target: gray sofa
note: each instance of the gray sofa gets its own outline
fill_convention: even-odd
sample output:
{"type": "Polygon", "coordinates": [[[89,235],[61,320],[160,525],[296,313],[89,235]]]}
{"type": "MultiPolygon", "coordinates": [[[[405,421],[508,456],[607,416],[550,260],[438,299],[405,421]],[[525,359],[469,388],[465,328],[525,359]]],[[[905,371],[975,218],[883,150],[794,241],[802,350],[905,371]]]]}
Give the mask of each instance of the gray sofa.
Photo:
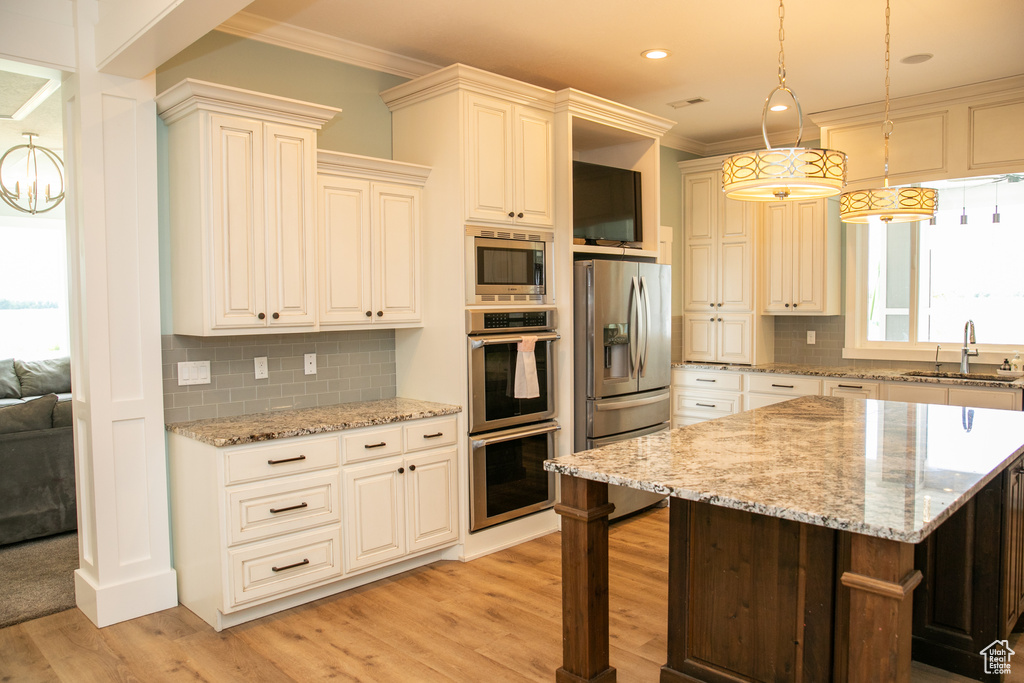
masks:
{"type": "Polygon", "coordinates": [[[69,358],[39,361],[0,360],[0,545],[47,536],[77,529],[77,520],[69,358]]]}

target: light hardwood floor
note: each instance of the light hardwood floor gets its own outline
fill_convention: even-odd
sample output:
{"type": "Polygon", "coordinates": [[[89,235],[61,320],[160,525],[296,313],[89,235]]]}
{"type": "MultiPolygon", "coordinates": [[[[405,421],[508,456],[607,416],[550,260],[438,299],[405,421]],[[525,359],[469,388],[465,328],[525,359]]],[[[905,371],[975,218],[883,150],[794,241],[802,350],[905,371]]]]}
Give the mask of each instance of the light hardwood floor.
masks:
{"type": "MultiPolygon", "coordinates": [[[[217,633],[182,606],[98,630],[76,609],[0,630],[0,681],[102,681],[379,681],[552,681],[561,659],[559,534],[552,535],[467,563],[439,563],[217,633]]],[[[665,656],[668,509],[658,509],[611,525],[610,563],[611,660],[621,682],[657,682],[665,656]]],[[[968,680],[915,664],[914,681],[927,683],[968,680]]]]}

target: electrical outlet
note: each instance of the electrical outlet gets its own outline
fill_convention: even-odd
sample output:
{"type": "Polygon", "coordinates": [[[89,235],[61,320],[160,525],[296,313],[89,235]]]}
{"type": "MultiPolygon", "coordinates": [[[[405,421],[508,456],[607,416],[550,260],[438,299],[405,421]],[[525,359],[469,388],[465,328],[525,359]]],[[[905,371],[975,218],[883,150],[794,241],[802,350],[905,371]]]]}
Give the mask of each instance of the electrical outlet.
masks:
{"type": "Polygon", "coordinates": [[[268,361],[267,357],[257,357],[254,359],[255,375],[255,379],[268,379],[268,361]]]}
{"type": "Polygon", "coordinates": [[[304,355],[304,371],[305,375],[315,375],[317,372],[317,368],[316,353],[308,353],[304,355]]]}
{"type": "Polygon", "coordinates": [[[196,361],[192,362],[178,362],[178,386],[188,385],[211,384],[210,367],[210,361],[196,361]]]}
{"type": "Polygon", "coordinates": [[[816,343],[816,335],[815,331],[807,331],[807,344],[812,345],[816,343]]]}

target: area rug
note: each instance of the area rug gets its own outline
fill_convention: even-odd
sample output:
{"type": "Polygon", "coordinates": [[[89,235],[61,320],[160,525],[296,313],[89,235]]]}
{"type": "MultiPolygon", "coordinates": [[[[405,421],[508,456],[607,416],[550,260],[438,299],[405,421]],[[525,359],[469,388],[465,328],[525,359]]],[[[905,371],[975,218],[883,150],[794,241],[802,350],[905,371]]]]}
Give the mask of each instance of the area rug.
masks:
{"type": "Polygon", "coordinates": [[[35,540],[0,547],[0,628],[6,627],[75,607],[74,580],[73,572],[78,568],[78,543],[76,531],[35,540]]]}

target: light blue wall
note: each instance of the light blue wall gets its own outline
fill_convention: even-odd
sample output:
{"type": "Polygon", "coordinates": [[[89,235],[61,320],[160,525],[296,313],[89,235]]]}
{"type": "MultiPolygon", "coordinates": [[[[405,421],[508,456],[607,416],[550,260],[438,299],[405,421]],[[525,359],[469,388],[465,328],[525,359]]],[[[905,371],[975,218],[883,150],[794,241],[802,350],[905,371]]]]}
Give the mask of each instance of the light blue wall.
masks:
{"type": "Polygon", "coordinates": [[[673,228],[672,265],[672,315],[681,315],[682,309],[681,297],[682,277],[682,196],[681,173],[677,165],[679,161],[698,158],[698,155],[662,146],[660,150],[661,176],[660,180],[661,190],[661,225],[673,228]]]}
{"type": "MultiPolygon", "coordinates": [[[[378,93],[403,82],[405,78],[213,31],[159,67],[156,74],[156,91],[160,93],[186,77],[341,108],[341,112],[318,133],[318,148],[391,159],[391,115],[378,93]]],[[[169,201],[167,159],[167,130],[163,122],[158,121],[158,172],[161,305],[161,329],[163,334],[170,334],[172,329],[172,309],[170,277],[169,201]]]]}

